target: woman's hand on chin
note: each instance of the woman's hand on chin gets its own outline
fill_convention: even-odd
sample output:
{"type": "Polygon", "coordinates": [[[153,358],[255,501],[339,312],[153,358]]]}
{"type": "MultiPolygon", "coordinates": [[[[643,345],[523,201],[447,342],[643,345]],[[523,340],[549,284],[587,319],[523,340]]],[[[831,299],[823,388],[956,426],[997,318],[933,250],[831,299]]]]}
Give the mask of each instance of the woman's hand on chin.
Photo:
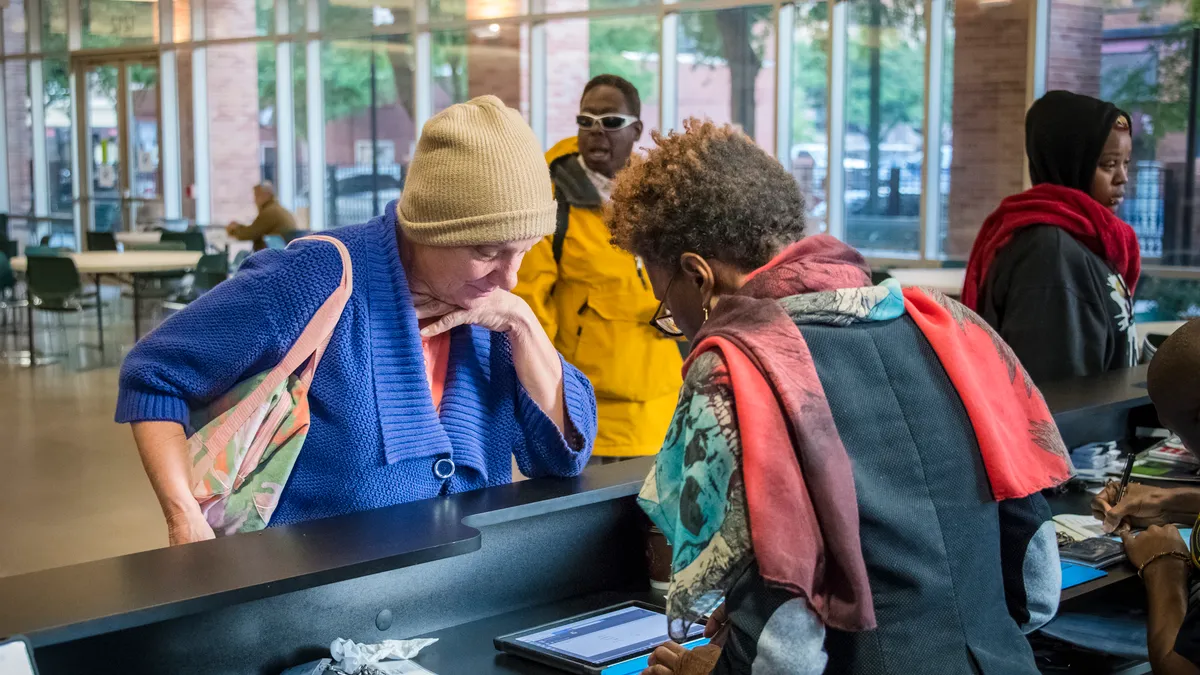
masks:
{"type": "Polygon", "coordinates": [[[439,316],[437,320],[422,328],[420,336],[428,338],[450,330],[458,325],[476,325],[495,332],[518,333],[538,323],[527,303],[519,297],[510,292],[502,290],[495,290],[471,302],[469,307],[455,307],[432,299],[427,303],[416,304],[418,319],[439,316]],[[447,311],[437,311],[445,307],[447,311]]]}
{"type": "Polygon", "coordinates": [[[454,311],[463,309],[455,305],[448,303],[430,295],[421,295],[414,293],[412,297],[418,320],[423,322],[428,319],[434,319],[445,316],[454,311]]]}

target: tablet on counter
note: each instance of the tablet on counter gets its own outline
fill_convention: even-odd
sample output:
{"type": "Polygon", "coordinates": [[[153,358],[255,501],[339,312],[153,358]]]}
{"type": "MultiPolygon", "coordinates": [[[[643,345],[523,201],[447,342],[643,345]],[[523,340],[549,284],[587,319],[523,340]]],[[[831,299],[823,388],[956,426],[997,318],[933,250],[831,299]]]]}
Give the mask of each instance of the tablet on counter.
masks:
{"type": "Polygon", "coordinates": [[[16,636],[8,639],[0,638],[0,675],[37,675],[37,670],[33,657],[33,648],[23,636],[16,636]]]}
{"type": "MultiPolygon", "coordinates": [[[[493,643],[499,651],[540,662],[564,671],[581,675],[624,675],[641,672],[646,666],[649,656],[656,647],[669,640],[666,616],[660,608],[641,602],[629,602],[495,638],[493,643]]],[[[684,646],[690,649],[708,643],[703,636],[704,624],[695,624],[690,629],[684,646]]]]}

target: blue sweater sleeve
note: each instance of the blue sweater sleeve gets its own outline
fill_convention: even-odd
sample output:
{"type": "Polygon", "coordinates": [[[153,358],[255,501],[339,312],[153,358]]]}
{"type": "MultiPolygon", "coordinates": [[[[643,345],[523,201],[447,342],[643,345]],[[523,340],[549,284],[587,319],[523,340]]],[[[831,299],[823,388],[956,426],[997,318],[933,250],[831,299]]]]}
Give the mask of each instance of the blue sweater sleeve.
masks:
{"type": "Polygon", "coordinates": [[[234,277],[219,284],[143,338],[126,357],[120,375],[116,422],[175,421],[189,429],[190,411],[208,404],[239,382],[278,363],[340,280],[341,264],[336,248],[325,242],[300,242],[283,251],[265,250],[250,256],[234,277]]]}
{"type": "Polygon", "coordinates": [[[517,394],[516,409],[526,442],[515,449],[514,454],[521,473],[530,478],[550,476],[569,477],[581,473],[591,455],[597,431],[597,411],[593,388],[589,380],[577,369],[559,356],[563,371],[566,434],[561,433],[555,424],[529,395],[518,379],[516,383],[517,394]]]}

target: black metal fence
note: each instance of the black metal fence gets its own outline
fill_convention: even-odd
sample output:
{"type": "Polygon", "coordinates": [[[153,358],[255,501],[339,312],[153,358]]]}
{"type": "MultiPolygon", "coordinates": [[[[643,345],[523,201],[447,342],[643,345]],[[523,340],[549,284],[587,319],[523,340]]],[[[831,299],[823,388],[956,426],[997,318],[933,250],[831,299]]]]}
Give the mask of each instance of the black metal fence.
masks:
{"type": "Polygon", "coordinates": [[[1126,198],[1119,210],[1120,217],[1131,225],[1138,237],[1143,257],[1159,258],[1163,256],[1163,240],[1165,228],[1166,200],[1168,190],[1169,172],[1155,162],[1138,162],[1131,173],[1126,190],[1126,198]]]}
{"type": "MultiPolygon", "coordinates": [[[[338,227],[364,222],[382,213],[387,203],[399,197],[405,180],[407,167],[399,164],[381,164],[374,168],[371,164],[329,165],[325,168],[325,227],[338,227]]],[[[298,163],[296,171],[296,203],[298,207],[308,207],[310,203],[310,191],[309,168],[306,163],[298,163]]],[[[275,180],[276,166],[272,163],[263,163],[260,168],[264,180],[275,180]]]]}

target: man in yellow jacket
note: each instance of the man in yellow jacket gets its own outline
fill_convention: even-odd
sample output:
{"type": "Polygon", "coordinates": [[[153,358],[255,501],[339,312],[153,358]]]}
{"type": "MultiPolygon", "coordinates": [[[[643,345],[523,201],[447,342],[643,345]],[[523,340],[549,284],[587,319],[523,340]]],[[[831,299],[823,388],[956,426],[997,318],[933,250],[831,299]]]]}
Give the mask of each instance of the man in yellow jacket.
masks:
{"type": "Polygon", "coordinates": [[[557,349],[592,381],[597,399],[599,426],[593,457],[608,459],[656,454],[661,446],[675,407],[681,380],[681,356],[678,343],[661,335],[649,322],[658,306],[640,260],[610,244],[611,235],[602,218],[601,206],[608,197],[610,181],[616,171],[624,167],[642,130],[639,93],[631,83],[614,75],[600,75],[586,85],[581,102],[578,136],[560,141],[546,154],[559,206],[557,232],[541,241],[525,256],[515,291],[532,307],[557,349]]]}

